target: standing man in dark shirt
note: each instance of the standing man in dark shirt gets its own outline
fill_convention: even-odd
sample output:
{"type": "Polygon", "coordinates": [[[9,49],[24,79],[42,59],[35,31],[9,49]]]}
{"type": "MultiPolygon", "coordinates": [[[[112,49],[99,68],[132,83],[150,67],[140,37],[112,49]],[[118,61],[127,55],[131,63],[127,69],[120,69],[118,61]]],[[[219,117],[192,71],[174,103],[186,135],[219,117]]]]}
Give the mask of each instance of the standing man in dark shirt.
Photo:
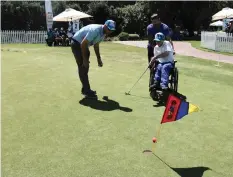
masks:
{"type": "Polygon", "coordinates": [[[229,25],[226,30],[228,34],[229,33],[233,33],[233,19],[231,20],[230,20],[228,25],[229,25]]]}
{"type": "Polygon", "coordinates": [[[151,19],[152,23],[147,26],[148,43],[147,50],[148,48],[148,62],[149,64],[152,56],[153,58],[153,50],[155,45],[153,41],[155,34],[160,32],[164,34],[166,40],[170,41],[170,42],[175,52],[174,47],[171,39],[169,27],[165,24],[161,22],[160,17],[159,18],[158,14],[153,14],[151,17],[151,19]]]}

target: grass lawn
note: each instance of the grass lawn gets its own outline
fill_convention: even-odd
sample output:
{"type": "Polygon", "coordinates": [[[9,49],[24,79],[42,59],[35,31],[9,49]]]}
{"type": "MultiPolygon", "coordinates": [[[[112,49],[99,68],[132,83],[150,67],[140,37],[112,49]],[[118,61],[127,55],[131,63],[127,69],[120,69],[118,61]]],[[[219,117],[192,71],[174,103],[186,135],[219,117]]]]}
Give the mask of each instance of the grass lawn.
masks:
{"type": "Polygon", "coordinates": [[[225,55],[233,56],[233,53],[223,52],[219,52],[209,49],[201,47],[201,41],[187,41],[191,43],[192,47],[194,47],[201,50],[209,52],[212,52],[225,55]]]}
{"type": "Polygon", "coordinates": [[[233,65],[221,63],[221,67],[215,67],[216,62],[203,60],[191,57],[175,56],[178,61],[177,66],[180,72],[179,79],[179,91],[187,96],[190,102],[199,106],[203,111],[191,114],[176,122],[164,124],[160,134],[160,140],[157,146],[156,153],[158,157],[141,153],[145,150],[152,148],[152,138],[156,133],[165,107],[154,107],[155,103],[149,98],[148,87],[149,72],[144,76],[131,92],[132,96],[127,96],[123,93],[128,91],[145,69],[147,65],[147,54],[145,49],[110,43],[102,43],[100,48],[104,64],[103,68],[98,67],[94,53],[91,47],[91,61],[89,77],[92,88],[97,90],[99,102],[79,103],[83,98],[80,92],[81,88],[77,73],[76,64],[69,47],[59,47],[51,48],[44,45],[2,45],[2,96],[2,176],[7,177],[116,177],[208,177],[229,177],[233,175],[233,111],[232,107],[233,93],[233,65]],[[101,98],[108,95],[108,103],[101,98]]]}

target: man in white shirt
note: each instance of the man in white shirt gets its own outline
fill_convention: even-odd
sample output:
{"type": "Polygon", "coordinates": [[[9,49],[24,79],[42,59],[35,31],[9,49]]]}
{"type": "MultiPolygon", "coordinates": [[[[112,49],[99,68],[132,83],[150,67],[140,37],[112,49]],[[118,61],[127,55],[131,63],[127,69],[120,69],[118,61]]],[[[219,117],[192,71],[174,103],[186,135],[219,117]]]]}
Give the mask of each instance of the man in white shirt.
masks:
{"type": "Polygon", "coordinates": [[[164,89],[164,91],[168,89],[169,77],[170,72],[173,67],[174,58],[173,55],[174,50],[170,42],[165,40],[165,35],[164,37],[163,33],[156,33],[154,40],[155,42],[156,40],[156,45],[154,48],[154,56],[149,64],[152,65],[156,62],[154,61],[158,61],[159,63],[157,66],[157,68],[154,79],[155,79],[155,84],[154,84],[150,87],[158,87],[160,83],[160,85],[163,91],[164,89]]]}

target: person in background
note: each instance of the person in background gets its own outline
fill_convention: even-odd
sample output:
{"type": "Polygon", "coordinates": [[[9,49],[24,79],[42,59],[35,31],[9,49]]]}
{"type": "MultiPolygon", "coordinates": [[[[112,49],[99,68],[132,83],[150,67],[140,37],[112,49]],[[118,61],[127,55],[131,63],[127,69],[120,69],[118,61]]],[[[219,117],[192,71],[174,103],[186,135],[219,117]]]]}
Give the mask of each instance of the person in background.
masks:
{"type": "Polygon", "coordinates": [[[61,39],[62,46],[65,46],[66,45],[66,41],[67,35],[63,27],[61,27],[59,34],[59,35],[61,39]]]}
{"type": "Polygon", "coordinates": [[[60,39],[59,32],[58,28],[55,28],[54,31],[54,35],[55,39],[54,46],[58,46],[59,44],[60,39]]]}
{"type": "Polygon", "coordinates": [[[69,41],[69,43],[71,43],[71,39],[74,34],[73,29],[73,23],[74,22],[70,21],[67,34],[69,41]]]}
{"type": "Polygon", "coordinates": [[[53,32],[51,27],[50,29],[49,27],[49,31],[47,33],[47,37],[46,41],[48,45],[48,46],[52,46],[52,45],[55,41],[55,37],[53,32]]]}
{"type": "Polygon", "coordinates": [[[226,29],[226,32],[229,33],[233,33],[233,19],[231,20],[230,20],[226,29]]]}

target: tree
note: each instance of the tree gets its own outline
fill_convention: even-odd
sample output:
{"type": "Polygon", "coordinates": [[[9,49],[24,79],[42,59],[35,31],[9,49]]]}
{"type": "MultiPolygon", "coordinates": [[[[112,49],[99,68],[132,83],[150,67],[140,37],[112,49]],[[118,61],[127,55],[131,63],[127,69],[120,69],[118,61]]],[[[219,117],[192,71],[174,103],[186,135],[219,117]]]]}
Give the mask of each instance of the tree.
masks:
{"type": "Polygon", "coordinates": [[[147,12],[146,6],[147,8],[147,2],[137,2],[136,4],[132,5],[127,5],[126,7],[120,8],[120,13],[122,16],[124,20],[122,25],[123,31],[125,31],[129,33],[136,33],[142,36],[145,34],[145,31],[147,23],[147,17],[145,14],[146,10],[147,12]]]}
{"type": "Polygon", "coordinates": [[[89,3],[88,8],[88,9],[87,13],[93,16],[94,20],[95,23],[100,24],[104,24],[104,23],[110,16],[110,11],[107,3],[103,1],[98,2],[94,1],[93,1],[89,3]]]}

